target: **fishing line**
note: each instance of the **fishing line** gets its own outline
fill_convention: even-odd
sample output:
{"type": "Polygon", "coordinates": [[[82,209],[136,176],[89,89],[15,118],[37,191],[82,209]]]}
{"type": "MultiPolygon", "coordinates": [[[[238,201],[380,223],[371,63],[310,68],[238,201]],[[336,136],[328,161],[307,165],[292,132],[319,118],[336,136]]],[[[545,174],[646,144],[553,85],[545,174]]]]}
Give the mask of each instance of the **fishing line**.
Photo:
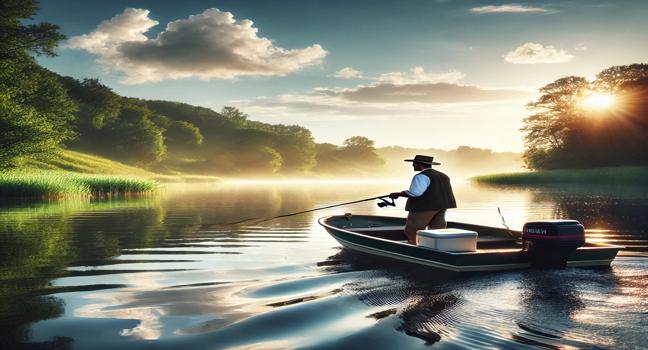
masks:
{"type": "MultiPolygon", "coordinates": [[[[354,204],[374,200],[379,199],[383,202],[378,203],[380,207],[388,206],[395,206],[395,203],[392,199],[391,202],[385,200],[384,198],[389,197],[389,195],[382,195],[379,196],[337,204],[320,207],[296,212],[284,214],[268,218],[258,218],[260,217],[248,218],[234,222],[226,223],[205,223],[185,225],[188,227],[195,226],[229,226],[238,225],[245,222],[258,220],[255,224],[266,222],[277,219],[287,217],[293,216],[310,212],[342,206],[354,204]]],[[[178,225],[172,225],[175,226],[185,226],[180,224],[178,225]]],[[[169,225],[165,225],[166,227],[171,226],[169,225]]]]}

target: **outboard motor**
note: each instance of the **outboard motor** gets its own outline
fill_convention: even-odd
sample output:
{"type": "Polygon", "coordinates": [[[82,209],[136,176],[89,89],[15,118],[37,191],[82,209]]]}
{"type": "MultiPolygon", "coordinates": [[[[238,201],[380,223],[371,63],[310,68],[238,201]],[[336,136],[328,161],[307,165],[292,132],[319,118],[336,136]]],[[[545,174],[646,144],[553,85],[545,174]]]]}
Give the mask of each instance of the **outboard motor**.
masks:
{"type": "Polygon", "coordinates": [[[577,249],[585,244],[584,226],[575,220],[544,220],[525,223],[523,228],[522,235],[524,246],[524,250],[532,266],[565,268],[568,257],[577,249]]]}

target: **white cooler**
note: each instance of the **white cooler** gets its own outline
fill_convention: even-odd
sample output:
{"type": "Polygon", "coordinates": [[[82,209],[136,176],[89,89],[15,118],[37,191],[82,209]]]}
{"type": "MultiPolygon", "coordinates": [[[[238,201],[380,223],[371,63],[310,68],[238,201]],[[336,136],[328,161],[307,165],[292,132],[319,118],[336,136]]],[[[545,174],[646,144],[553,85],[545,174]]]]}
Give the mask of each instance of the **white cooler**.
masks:
{"type": "Polygon", "coordinates": [[[455,252],[472,252],[476,251],[478,232],[453,228],[448,228],[447,229],[417,230],[416,243],[417,245],[442,251],[455,252]]]}

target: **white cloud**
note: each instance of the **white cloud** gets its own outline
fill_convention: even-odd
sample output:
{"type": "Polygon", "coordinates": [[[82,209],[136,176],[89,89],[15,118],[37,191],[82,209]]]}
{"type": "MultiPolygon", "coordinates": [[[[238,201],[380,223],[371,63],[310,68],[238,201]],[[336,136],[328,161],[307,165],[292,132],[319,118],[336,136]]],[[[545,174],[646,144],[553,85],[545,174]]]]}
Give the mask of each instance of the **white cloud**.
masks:
{"type": "Polygon", "coordinates": [[[563,63],[571,60],[574,56],[563,50],[559,50],[550,45],[544,46],[542,44],[536,43],[528,42],[507,53],[504,57],[505,61],[510,63],[519,64],[555,63],[563,63]]]}
{"type": "Polygon", "coordinates": [[[262,76],[285,75],[322,62],[327,53],[318,43],[301,49],[285,49],[274,45],[273,41],[267,38],[257,36],[258,29],[254,27],[252,21],[245,19],[237,21],[231,12],[223,12],[214,8],[206,10],[202,13],[168,23],[165,29],[152,39],[143,35],[152,27],[159,23],[148,18],[149,10],[128,8],[123,13],[103,22],[91,33],[71,38],[66,47],[85,50],[99,56],[99,60],[103,65],[125,74],[124,83],[134,84],[192,77],[204,79],[231,79],[241,76],[262,76]]]}
{"type": "MultiPolygon", "coordinates": [[[[362,135],[372,138],[381,144],[422,145],[442,147],[457,147],[461,140],[471,140],[470,145],[500,149],[521,149],[521,141],[510,137],[516,134],[521,126],[521,119],[525,114],[525,104],[535,98],[536,92],[513,89],[492,89],[471,85],[441,82],[419,82],[427,79],[414,79],[409,76],[410,84],[393,84],[393,79],[376,80],[369,85],[359,85],[353,88],[331,88],[319,87],[310,92],[287,94],[238,102],[234,104],[256,120],[265,122],[303,125],[312,130],[318,142],[329,142],[340,144],[344,139],[357,134],[360,129],[362,135]],[[409,130],[404,133],[394,133],[394,130],[409,130]]],[[[217,110],[221,105],[210,105],[217,110]]]]}
{"type": "Polygon", "coordinates": [[[149,39],[143,34],[159,23],[148,18],[150,11],[143,9],[127,8],[123,13],[100,23],[94,31],[88,34],[73,37],[65,43],[67,48],[83,49],[91,53],[99,55],[109,55],[113,53],[117,45],[126,42],[144,42],[149,39]]]}
{"type": "Polygon", "coordinates": [[[422,67],[414,67],[408,72],[391,72],[382,74],[375,80],[379,84],[387,84],[400,85],[411,84],[434,83],[438,83],[442,82],[449,83],[455,83],[465,77],[465,74],[454,70],[442,73],[426,73],[422,67]]]}
{"type": "Polygon", "coordinates": [[[471,8],[470,12],[477,14],[507,13],[549,13],[553,11],[538,7],[532,7],[515,4],[507,4],[503,5],[493,5],[478,7],[471,8]]]}
{"type": "Polygon", "coordinates": [[[579,51],[587,51],[588,49],[588,47],[584,45],[586,44],[580,43],[578,44],[577,44],[575,48],[574,49],[574,50],[579,51]]]}
{"type": "MultiPolygon", "coordinates": [[[[422,147],[453,148],[463,144],[502,150],[518,150],[522,148],[522,142],[518,130],[521,126],[521,120],[526,114],[525,103],[533,98],[504,101],[448,103],[390,102],[375,100],[370,102],[350,100],[340,93],[331,95],[315,92],[310,94],[293,94],[276,96],[268,99],[248,101],[237,105],[253,119],[265,122],[303,125],[310,129],[318,142],[342,143],[344,139],[359,134],[373,139],[380,145],[398,144],[403,146],[422,147]]],[[[215,104],[213,108],[220,109],[215,104]]]]}
{"type": "Polygon", "coordinates": [[[362,72],[349,67],[346,67],[341,69],[335,73],[334,77],[343,79],[362,78],[362,72]]]}
{"type": "Polygon", "coordinates": [[[377,84],[369,86],[360,86],[350,89],[336,89],[318,88],[303,94],[285,94],[274,97],[244,101],[237,101],[236,105],[251,115],[264,120],[268,119],[277,122],[300,122],[300,119],[314,121],[353,120],[387,120],[402,118],[424,118],[432,112],[452,116],[457,111],[469,109],[474,110],[484,109],[483,105],[523,105],[534,97],[534,92],[511,89],[489,89],[471,85],[462,85],[446,83],[424,83],[407,85],[377,84]]]}

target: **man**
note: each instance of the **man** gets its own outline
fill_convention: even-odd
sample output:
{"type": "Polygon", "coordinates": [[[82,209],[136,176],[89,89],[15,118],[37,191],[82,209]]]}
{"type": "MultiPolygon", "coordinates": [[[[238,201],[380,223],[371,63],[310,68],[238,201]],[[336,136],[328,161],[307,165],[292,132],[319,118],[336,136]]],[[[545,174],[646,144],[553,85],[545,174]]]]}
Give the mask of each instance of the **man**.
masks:
{"type": "Polygon", "coordinates": [[[417,155],[412,159],[407,159],[406,162],[411,162],[415,171],[420,171],[413,178],[409,190],[391,193],[390,198],[395,199],[399,197],[408,197],[405,209],[408,213],[405,231],[408,241],[412,244],[416,244],[416,235],[417,231],[427,228],[433,229],[446,228],[445,213],[447,208],[456,208],[456,202],[448,176],[438,171],[432,169],[430,165],[439,165],[441,164],[433,161],[433,157],[424,155],[417,155]]]}

